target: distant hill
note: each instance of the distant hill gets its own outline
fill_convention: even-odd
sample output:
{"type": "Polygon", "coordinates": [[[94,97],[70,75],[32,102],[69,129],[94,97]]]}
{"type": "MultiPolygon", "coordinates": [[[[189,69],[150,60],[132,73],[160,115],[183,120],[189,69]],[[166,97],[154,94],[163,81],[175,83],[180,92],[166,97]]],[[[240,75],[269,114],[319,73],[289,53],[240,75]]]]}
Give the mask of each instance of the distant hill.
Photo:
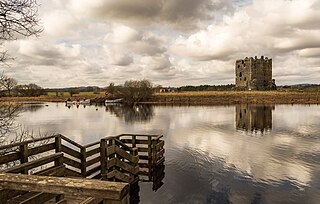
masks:
{"type": "Polygon", "coordinates": [[[289,85],[292,87],[319,87],[320,85],[320,84],[310,84],[304,83],[306,84],[299,84],[289,85]]]}
{"type": "Polygon", "coordinates": [[[79,86],[81,87],[76,87],[60,88],[46,88],[45,91],[50,92],[68,92],[74,90],[76,90],[82,92],[94,92],[103,91],[103,88],[101,88],[97,86],[79,86]]]}

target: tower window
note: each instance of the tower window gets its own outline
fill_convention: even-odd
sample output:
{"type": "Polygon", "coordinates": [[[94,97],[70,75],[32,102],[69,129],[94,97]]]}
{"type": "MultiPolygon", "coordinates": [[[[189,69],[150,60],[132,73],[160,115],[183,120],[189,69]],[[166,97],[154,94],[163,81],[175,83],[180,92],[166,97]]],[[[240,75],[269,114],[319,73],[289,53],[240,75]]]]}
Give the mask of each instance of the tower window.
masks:
{"type": "Polygon", "coordinates": [[[239,75],[239,77],[242,77],[242,72],[240,72],[239,75]]]}
{"type": "Polygon", "coordinates": [[[244,81],[248,80],[246,79],[248,78],[244,77],[244,81]]]}

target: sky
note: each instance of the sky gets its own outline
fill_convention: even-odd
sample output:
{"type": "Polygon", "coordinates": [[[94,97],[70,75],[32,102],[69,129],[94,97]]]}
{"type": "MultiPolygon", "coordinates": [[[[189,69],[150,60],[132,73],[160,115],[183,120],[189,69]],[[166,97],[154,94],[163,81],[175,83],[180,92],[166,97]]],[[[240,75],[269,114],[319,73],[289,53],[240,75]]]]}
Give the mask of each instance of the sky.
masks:
{"type": "Polygon", "coordinates": [[[214,85],[235,83],[235,61],[246,57],[263,56],[273,59],[273,77],[278,85],[286,85],[302,83],[320,83],[320,0],[159,0],[39,0],[39,16],[44,30],[39,37],[26,38],[8,42],[4,45],[10,55],[15,58],[6,65],[0,65],[0,70],[5,72],[9,76],[17,79],[20,84],[35,83],[46,88],[51,88],[94,85],[102,87],[108,86],[112,81],[116,84],[122,84],[127,80],[136,80],[149,79],[154,85],[173,86],[196,85],[207,84],[214,85]]]}

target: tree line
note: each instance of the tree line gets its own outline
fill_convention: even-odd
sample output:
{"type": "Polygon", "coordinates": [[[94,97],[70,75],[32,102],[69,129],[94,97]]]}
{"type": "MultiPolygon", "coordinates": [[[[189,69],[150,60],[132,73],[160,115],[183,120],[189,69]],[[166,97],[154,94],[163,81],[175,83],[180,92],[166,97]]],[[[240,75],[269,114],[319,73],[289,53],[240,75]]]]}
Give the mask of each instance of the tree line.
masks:
{"type": "Polygon", "coordinates": [[[36,84],[32,83],[28,84],[18,84],[18,82],[16,79],[6,76],[3,72],[0,76],[0,97],[6,96],[10,97],[15,96],[19,96],[30,97],[39,96],[45,94],[45,90],[41,87],[36,84]]]}

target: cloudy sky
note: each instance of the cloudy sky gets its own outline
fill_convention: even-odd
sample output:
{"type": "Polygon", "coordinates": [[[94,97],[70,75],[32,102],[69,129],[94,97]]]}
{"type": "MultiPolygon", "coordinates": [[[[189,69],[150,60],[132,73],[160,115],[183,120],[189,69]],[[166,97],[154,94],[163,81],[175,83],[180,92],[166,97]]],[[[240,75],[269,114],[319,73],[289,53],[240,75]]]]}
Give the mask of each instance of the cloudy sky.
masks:
{"type": "Polygon", "coordinates": [[[44,30],[38,38],[21,39],[6,43],[6,47],[15,60],[10,62],[10,68],[2,65],[0,69],[4,70],[6,74],[17,79],[21,83],[36,83],[44,87],[60,87],[90,85],[106,86],[111,82],[121,84],[127,80],[148,79],[155,84],[170,86],[234,83],[234,64],[236,59],[253,56],[266,56],[273,58],[273,75],[278,85],[301,83],[320,83],[320,0],[159,0],[38,0],[40,4],[39,13],[44,30]]]}

